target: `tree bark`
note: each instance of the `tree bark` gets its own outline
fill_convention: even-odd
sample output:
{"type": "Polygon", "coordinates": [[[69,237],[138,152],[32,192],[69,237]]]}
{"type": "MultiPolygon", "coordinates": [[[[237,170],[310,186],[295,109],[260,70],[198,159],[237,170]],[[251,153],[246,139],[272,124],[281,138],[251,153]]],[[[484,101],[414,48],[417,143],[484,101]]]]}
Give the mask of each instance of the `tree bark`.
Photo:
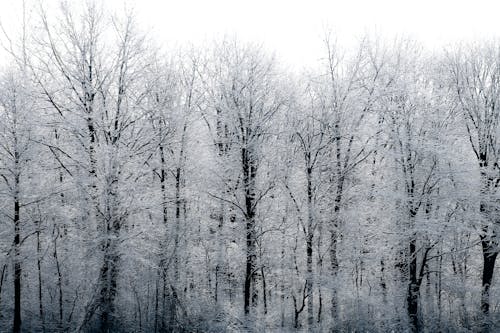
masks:
{"type": "Polygon", "coordinates": [[[56,228],[57,232],[54,239],[54,250],[53,255],[56,263],[57,275],[58,296],[59,316],[59,328],[62,329],[64,315],[63,310],[64,312],[63,301],[62,279],[62,274],[61,272],[57,249],[57,240],[59,237],[59,228],[58,226],[54,227],[56,228]]]}
{"type": "Polygon", "coordinates": [[[418,315],[419,289],[419,284],[417,280],[417,261],[416,240],[412,239],[409,244],[409,256],[410,260],[409,265],[409,281],[407,297],[407,309],[411,328],[412,332],[418,332],[420,331],[418,315]]]}
{"type": "Polygon", "coordinates": [[[496,259],[498,254],[497,250],[487,241],[483,238],[481,242],[483,254],[482,284],[481,305],[481,310],[484,315],[488,316],[490,307],[489,300],[489,292],[493,277],[496,259]]]}
{"type": "MultiPolygon", "coordinates": [[[[245,208],[246,230],[246,262],[245,273],[244,296],[244,311],[246,315],[251,313],[251,307],[255,306],[257,299],[257,292],[255,287],[256,251],[256,239],[255,216],[255,209],[254,205],[255,199],[255,186],[256,170],[253,159],[253,156],[247,148],[241,148],[242,157],[243,177],[245,196],[245,208]]],[[[248,136],[250,134],[248,129],[248,136]]]]}
{"type": "Polygon", "coordinates": [[[307,308],[307,315],[308,328],[311,332],[314,324],[313,293],[313,251],[314,223],[313,201],[312,186],[312,168],[308,166],[307,171],[307,193],[308,215],[308,219],[306,239],[306,253],[307,263],[306,282],[307,308]]]}
{"type": "MultiPolygon", "coordinates": [[[[14,227],[15,231],[14,242],[14,312],[13,333],[21,333],[21,278],[22,270],[20,260],[20,206],[19,199],[16,193],[14,200],[14,227]]],[[[16,182],[17,184],[20,178],[16,177],[16,182]]]]}
{"type": "MultiPolygon", "coordinates": [[[[42,282],[41,261],[42,261],[41,246],[40,236],[41,230],[40,228],[41,220],[38,220],[37,223],[37,233],[36,231],[37,239],[37,262],[38,284],[38,294],[39,310],[39,314],[42,327],[42,331],[44,332],[46,331],[45,324],[44,312],[43,303],[43,289],[42,282]]],[[[41,219],[41,215],[40,218],[41,219]]]]}
{"type": "Polygon", "coordinates": [[[338,270],[337,249],[337,232],[333,229],[330,234],[330,262],[332,277],[334,284],[332,288],[331,297],[331,316],[335,326],[337,324],[338,316],[337,307],[338,303],[337,302],[337,286],[336,286],[338,270]]]}
{"type": "Polygon", "coordinates": [[[482,155],[479,155],[483,158],[480,159],[481,175],[482,186],[481,191],[482,200],[480,204],[480,212],[484,220],[483,221],[482,233],[480,235],[483,257],[482,281],[481,304],[481,310],[485,317],[485,326],[489,318],[490,306],[490,299],[489,292],[492,282],[496,259],[499,252],[498,245],[497,236],[494,232],[490,235],[491,228],[490,223],[496,223],[494,213],[496,209],[490,198],[496,190],[496,180],[488,176],[488,165],[486,157],[482,155]]]}

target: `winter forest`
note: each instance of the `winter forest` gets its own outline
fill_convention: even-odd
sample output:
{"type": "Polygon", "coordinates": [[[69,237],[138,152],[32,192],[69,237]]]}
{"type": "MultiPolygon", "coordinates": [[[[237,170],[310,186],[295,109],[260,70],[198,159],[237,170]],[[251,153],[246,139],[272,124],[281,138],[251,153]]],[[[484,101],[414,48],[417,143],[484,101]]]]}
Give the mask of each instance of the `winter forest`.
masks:
{"type": "Polygon", "coordinates": [[[163,48],[137,23],[132,12],[114,13],[98,1],[62,2],[48,11],[41,2],[12,13],[21,28],[15,35],[1,25],[3,55],[0,70],[0,332],[489,332],[500,331],[500,288],[495,265],[500,246],[500,39],[458,43],[432,53],[412,38],[383,38],[367,33],[345,47],[333,33],[325,32],[317,63],[299,70],[291,69],[265,47],[233,37],[216,38],[204,44],[163,48]]]}

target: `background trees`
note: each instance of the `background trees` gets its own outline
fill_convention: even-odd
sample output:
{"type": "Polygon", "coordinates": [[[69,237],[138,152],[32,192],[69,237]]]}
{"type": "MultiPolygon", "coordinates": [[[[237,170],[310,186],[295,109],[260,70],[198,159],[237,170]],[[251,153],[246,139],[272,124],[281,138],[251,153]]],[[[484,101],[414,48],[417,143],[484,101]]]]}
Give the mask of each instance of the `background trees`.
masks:
{"type": "MultiPolygon", "coordinates": [[[[209,194],[214,198],[225,202],[231,206],[232,223],[238,222],[237,216],[241,216],[245,238],[244,254],[245,258],[245,270],[243,294],[244,306],[244,313],[248,315],[255,311],[257,304],[257,275],[263,272],[263,267],[259,267],[258,259],[259,236],[267,227],[258,225],[260,204],[273,189],[275,182],[269,170],[264,170],[270,150],[265,147],[276,135],[273,131],[273,119],[280,110],[286,106],[274,60],[266,55],[258,47],[250,45],[240,45],[235,41],[224,41],[215,47],[213,68],[208,69],[207,75],[209,100],[208,108],[215,111],[214,120],[210,121],[206,118],[209,131],[214,128],[218,153],[230,167],[231,177],[222,194],[209,194]]],[[[222,181],[226,182],[224,175],[226,170],[222,169],[222,181]]],[[[262,297],[266,299],[266,291],[264,287],[262,297]]],[[[260,278],[265,284],[265,276],[261,274],[260,278]]]]}
{"type": "Polygon", "coordinates": [[[480,176],[479,193],[479,202],[480,220],[478,228],[483,256],[482,285],[481,308],[484,314],[488,317],[490,306],[490,297],[489,292],[492,281],[496,258],[498,254],[496,218],[497,214],[496,202],[498,179],[498,146],[497,142],[498,128],[498,112],[497,107],[499,95],[499,84],[498,43],[486,43],[482,45],[464,46],[449,56],[450,83],[455,93],[459,109],[463,116],[463,119],[470,145],[478,163],[480,176]]]}
{"type": "Polygon", "coordinates": [[[113,14],[91,1],[82,6],[63,4],[57,9],[39,10],[32,28],[24,30],[19,53],[10,38],[11,64],[0,70],[0,213],[0,326],[2,331],[105,331],[166,332],[266,330],[348,331],[353,330],[403,331],[496,329],[498,321],[495,304],[495,263],[497,255],[498,115],[498,42],[462,46],[431,58],[415,41],[400,39],[391,43],[367,35],[355,47],[345,48],[327,35],[321,63],[300,74],[286,69],[262,46],[229,38],[216,41],[208,46],[163,50],[154,47],[134,21],[132,13],[113,14]]]}

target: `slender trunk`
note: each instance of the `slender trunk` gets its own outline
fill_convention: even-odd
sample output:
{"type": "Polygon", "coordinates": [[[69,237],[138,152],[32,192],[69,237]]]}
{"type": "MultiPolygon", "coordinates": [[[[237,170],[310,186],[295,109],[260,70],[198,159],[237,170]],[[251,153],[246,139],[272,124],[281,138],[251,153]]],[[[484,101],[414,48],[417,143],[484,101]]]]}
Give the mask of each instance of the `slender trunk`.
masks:
{"type": "Polygon", "coordinates": [[[313,295],[313,254],[314,220],[313,212],[312,175],[312,171],[311,167],[307,167],[307,193],[308,215],[308,219],[306,241],[306,253],[307,263],[306,284],[307,306],[308,310],[307,311],[308,316],[307,320],[308,324],[308,329],[312,330],[314,322],[313,295]]]}
{"type": "MultiPolygon", "coordinates": [[[[229,286],[229,295],[230,303],[232,303],[232,289],[230,277],[230,269],[228,265],[226,265],[224,253],[225,243],[224,226],[226,221],[233,221],[231,216],[232,212],[230,206],[226,208],[224,201],[220,200],[220,209],[218,217],[219,222],[217,232],[218,232],[217,243],[217,263],[215,269],[215,302],[219,303],[219,295],[224,287],[219,288],[219,276],[221,270],[227,272],[227,279],[229,286]]],[[[222,161],[227,157],[228,149],[227,140],[228,142],[227,134],[224,128],[222,114],[220,109],[216,107],[216,135],[215,144],[218,156],[222,161]]],[[[220,192],[226,195],[230,195],[231,190],[227,184],[223,183],[220,189],[220,192]]],[[[228,175],[224,173],[224,177],[228,177],[228,175]]]]}
{"type": "MultiPolygon", "coordinates": [[[[285,282],[285,277],[282,273],[281,277],[280,286],[281,314],[281,327],[283,328],[285,325],[285,287],[286,289],[285,282]]],[[[285,270],[285,239],[286,235],[285,233],[285,229],[283,229],[281,233],[281,244],[280,265],[281,271],[284,272],[285,270]]],[[[283,223],[283,225],[286,225],[287,220],[287,216],[286,212],[288,212],[288,206],[285,210],[285,214],[282,219],[283,223]]]]}
{"type": "Polygon", "coordinates": [[[251,309],[256,305],[257,299],[257,291],[255,287],[256,251],[256,237],[255,214],[256,207],[254,207],[255,199],[255,183],[256,173],[255,162],[252,155],[248,149],[244,148],[241,150],[242,156],[243,178],[245,193],[245,207],[246,229],[246,259],[244,291],[244,311],[246,315],[252,313],[251,309]]]}
{"type": "Polygon", "coordinates": [[[217,264],[215,268],[215,277],[214,298],[216,303],[218,303],[218,299],[219,285],[218,287],[219,281],[219,272],[220,266],[217,264]]]}
{"type": "MultiPolygon", "coordinates": [[[[318,226],[317,249],[318,257],[317,264],[318,274],[320,281],[323,277],[323,259],[321,255],[322,243],[322,236],[323,230],[322,223],[318,221],[318,226]]],[[[322,283],[318,283],[318,304],[317,319],[317,323],[321,324],[322,320],[323,303],[322,290],[322,283]]],[[[319,330],[322,331],[322,326],[320,326],[319,330]]]]}
{"type": "Polygon", "coordinates": [[[481,309],[484,315],[488,316],[490,307],[489,300],[489,292],[492,281],[495,265],[496,260],[498,253],[496,249],[492,246],[490,242],[483,239],[481,242],[483,254],[482,284],[481,305],[481,309]]]}
{"type": "MultiPolygon", "coordinates": [[[[21,276],[22,271],[20,259],[20,204],[18,195],[19,181],[19,175],[15,175],[15,180],[14,209],[14,229],[15,233],[14,238],[14,313],[13,332],[17,333],[21,332],[21,276]]],[[[16,170],[17,170],[18,159],[17,158],[17,151],[16,153],[16,160],[15,158],[16,170]]]]}
{"type": "Polygon", "coordinates": [[[331,308],[331,316],[335,326],[338,320],[337,305],[337,279],[338,269],[337,250],[338,232],[340,225],[340,211],[343,194],[344,178],[342,164],[342,149],[340,137],[341,137],[338,120],[337,120],[334,127],[334,134],[336,135],[335,146],[335,168],[334,175],[336,182],[336,189],[334,203],[333,219],[330,232],[330,259],[332,278],[334,284],[332,289],[331,308]]]}
{"type": "MultiPolygon", "coordinates": [[[[438,255],[438,263],[437,284],[437,298],[438,318],[438,330],[441,331],[442,311],[442,264],[443,260],[442,251],[442,246],[441,248],[437,255],[438,255]]],[[[462,297],[462,301],[463,303],[463,299],[462,297]]]]}
{"type": "Polygon", "coordinates": [[[0,277],[0,319],[4,318],[3,317],[3,311],[1,311],[2,307],[1,306],[1,299],[3,287],[4,277],[5,279],[5,274],[7,266],[7,263],[3,265],[0,277]]]}
{"type": "Polygon", "coordinates": [[[295,295],[293,293],[292,296],[294,308],[294,328],[299,328],[299,316],[302,312],[303,311],[306,304],[305,302],[306,300],[306,287],[305,284],[302,290],[302,299],[300,307],[300,309],[297,303],[297,299],[295,295]]]}
{"type": "Polygon", "coordinates": [[[175,217],[176,219],[174,241],[176,255],[174,261],[175,274],[174,278],[177,283],[178,278],[179,270],[178,264],[179,266],[178,250],[179,242],[180,224],[182,203],[181,194],[181,167],[176,167],[176,174],[175,178],[176,182],[175,189],[175,200],[176,204],[175,217]]]}
{"type": "Polygon", "coordinates": [[[246,244],[247,248],[246,255],[245,280],[244,289],[244,312],[248,315],[251,311],[251,307],[255,306],[256,300],[256,293],[254,284],[255,272],[255,250],[255,228],[254,224],[253,217],[247,218],[246,227],[246,244]]]}
{"type": "MultiPolygon", "coordinates": [[[[173,283],[174,288],[176,291],[179,281],[179,242],[181,210],[182,206],[181,197],[181,168],[179,165],[176,169],[175,178],[175,218],[174,235],[173,268],[174,272],[173,283]]],[[[171,311],[171,323],[174,324],[177,320],[177,305],[178,300],[177,297],[177,293],[173,292],[172,294],[171,311]]]]}
{"type": "Polygon", "coordinates": [[[159,289],[158,291],[159,276],[158,276],[155,283],[155,306],[154,325],[154,332],[157,333],[158,329],[158,318],[159,300],[159,289]]]}
{"type": "Polygon", "coordinates": [[[338,316],[337,309],[337,284],[336,286],[338,270],[337,251],[337,232],[333,230],[330,234],[330,262],[332,277],[334,284],[332,287],[331,296],[331,315],[334,325],[337,325],[338,316]]]}
{"type": "Polygon", "coordinates": [[[342,198],[342,194],[343,184],[341,179],[337,185],[337,194],[335,199],[334,214],[334,219],[332,222],[330,233],[330,265],[331,269],[332,277],[334,284],[332,288],[331,309],[331,317],[335,325],[338,320],[338,313],[337,288],[338,262],[337,255],[338,235],[340,208],[342,198]]]}
{"type": "Polygon", "coordinates": [[[166,185],[167,179],[167,175],[165,154],[163,145],[160,145],[160,160],[161,164],[160,177],[160,183],[162,203],[162,217],[164,226],[167,226],[168,219],[167,194],[166,185]]]}
{"type": "MultiPolygon", "coordinates": [[[[219,213],[218,218],[217,236],[216,260],[217,262],[215,268],[215,290],[214,294],[215,298],[215,302],[218,303],[220,300],[219,294],[222,294],[223,287],[219,287],[219,282],[220,284],[224,273],[229,284],[230,278],[230,273],[229,268],[225,265],[224,246],[224,222],[226,218],[225,205],[221,200],[219,213]]],[[[229,291],[230,295],[229,294],[230,302],[232,298],[231,291],[229,291]]]]}
{"type": "Polygon", "coordinates": [[[165,320],[167,316],[166,308],[168,295],[167,294],[167,286],[166,288],[167,280],[167,274],[166,269],[163,269],[163,279],[162,298],[162,307],[161,326],[162,330],[165,330],[167,325],[166,324],[165,320]]]}
{"type": "Polygon", "coordinates": [[[60,262],[58,257],[57,246],[57,240],[59,237],[59,228],[57,225],[57,232],[54,238],[54,249],[53,256],[55,260],[56,264],[57,278],[58,294],[59,324],[58,324],[60,329],[62,329],[63,319],[64,315],[63,310],[63,301],[62,280],[62,275],[60,267],[60,262]]]}
{"type": "Polygon", "coordinates": [[[179,266],[180,248],[181,216],[181,212],[183,209],[183,205],[184,201],[182,197],[183,175],[183,171],[185,156],[185,152],[187,129],[187,122],[184,122],[179,155],[178,164],[175,171],[175,220],[174,243],[174,258],[173,262],[174,266],[174,277],[173,290],[172,322],[177,322],[178,295],[177,290],[180,290],[179,285],[180,277],[179,266]]]}
{"type": "Polygon", "coordinates": [[[88,149],[89,167],[88,171],[89,179],[89,189],[92,207],[92,210],[88,210],[94,220],[95,226],[98,232],[104,232],[103,225],[97,221],[99,221],[98,210],[99,204],[98,195],[98,189],[96,148],[97,142],[97,132],[95,124],[94,105],[95,92],[94,90],[94,51],[92,43],[89,47],[88,63],[84,65],[83,71],[82,88],[84,94],[83,107],[86,117],[86,124],[88,132],[88,149]]]}
{"type": "MultiPolygon", "coordinates": [[[[167,202],[168,198],[167,189],[167,167],[164,144],[160,144],[159,148],[160,156],[161,169],[160,170],[160,186],[161,196],[162,218],[163,225],[165,233],[163,241],[166,243],[169,237],[168,232],[168,207],[167,202]]],[[[167,272],[167,257],[165,252],[161,257],[160,263],[160,267],[163,271],[163,281],[162,304],[161,328],[165,329],[166,326],[165,319],[167,315],[166,310],[166,294],[167,272]]],[[[159,135],[160,142],[163,138],[163,129],[164,121],[162,120],[160,124],[159,135]]]]}
{"type": "Polygon", "coordinates": [[[267,296],[266,279],[263,265],[261,268],[262,285],[263,301],[264,310],[264,314],[267,314],[267,296]]]}
{"type": "MultiPolygon", "coordinates": [[[[163,225],[165,232],[164,241],[166,242],[168,238],[168,216],[167,193],[167,166],[165,152],[165,148],[162,142],[159,147],[160,167],[160,175],[159,173],[160,181],[161,200],[162,214],[162,219],[163,225]]],[[[164,253],[161,257],[160,263],[160,267],[163,272],[162,304],[161,329],[162,330],[166,328],[165,319],[167,315],[166,310],[166,302],[167,298],[166,291],[167,276],[166,263],[167,259],[164,253]]],[[[158,133],[160,142],[164,141],[163,127],[165,123],[161,118],[159,128],[159,133],[158,133]]],[[[157,318],[155,316],[155,332],[156,330],[157,322],[157,318]]]]}
{"type": "Polygon", "coordinates": [[[37,221],[37,261],[38,283],[38,293],[39,309],[39,313],[40,319],[42,326],[42,331],[45,332],[45,323],[44,314],[43,301],[42,296],[43,298],[43,293],[41,266],[41,258],[42,260],[41,251],[40,231],[40,226],[41,220],[37,221]]]}
{"type": "Polygon", "coordinates": [[[417,280],[417,259],[416,240],[412,239],[409,244],[409,254],[410,258],[409,267],[409,281],[407,297],[407,309],[411,327],[412,332],[419,332],[420,328],[419,326],[418,313],[419,291],[419,284],[417,280]]]}
{"type": "Polygon", "coordinates": [[[322,319],[322,305],[323,307],[322,301],[323,303],[322,296],[322,292],[321,287],[319,287],[318,294],[318,308],[317,323],[321,323],[322,319]]]}

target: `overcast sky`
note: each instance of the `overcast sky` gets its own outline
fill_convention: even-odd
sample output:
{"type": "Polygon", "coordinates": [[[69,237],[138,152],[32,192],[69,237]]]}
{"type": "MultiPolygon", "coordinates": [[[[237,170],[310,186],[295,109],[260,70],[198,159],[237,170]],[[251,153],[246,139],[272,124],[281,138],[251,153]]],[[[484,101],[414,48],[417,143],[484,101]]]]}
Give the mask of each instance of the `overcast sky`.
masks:
{"type": "MultiPolygon", "coordinates": [[[[422,0],[418,1],[396,0],[251,0],[105,0],[106,5],[111,8],[123,9],[124,5],[134,8],[143,27],[152,31],[156,40],[162,43],[200,42],[221,34],[235,34],[241,38],[261,42],[274,51],[284,60],[294,65],[306,64],[315,61],[319,56],[322,33],[328,26],[348,40],[361,35],[365,31],[376,31],[385,35],[403,34],[417,38],[429,47],[440,47],[450,42],[491,37],[500,35],[500,1],[488,0],[422,0]]],[[[18,7],[22,0],[0,0],[0,20],[8,25],[10,20],[19,17],[20,12],[13,8],[18,7]]],[[[59,0],[41,0],[45,2],[55,3],[59,0]]],[[[26,0],[31,3],[40,0],[26,0]]]]}

